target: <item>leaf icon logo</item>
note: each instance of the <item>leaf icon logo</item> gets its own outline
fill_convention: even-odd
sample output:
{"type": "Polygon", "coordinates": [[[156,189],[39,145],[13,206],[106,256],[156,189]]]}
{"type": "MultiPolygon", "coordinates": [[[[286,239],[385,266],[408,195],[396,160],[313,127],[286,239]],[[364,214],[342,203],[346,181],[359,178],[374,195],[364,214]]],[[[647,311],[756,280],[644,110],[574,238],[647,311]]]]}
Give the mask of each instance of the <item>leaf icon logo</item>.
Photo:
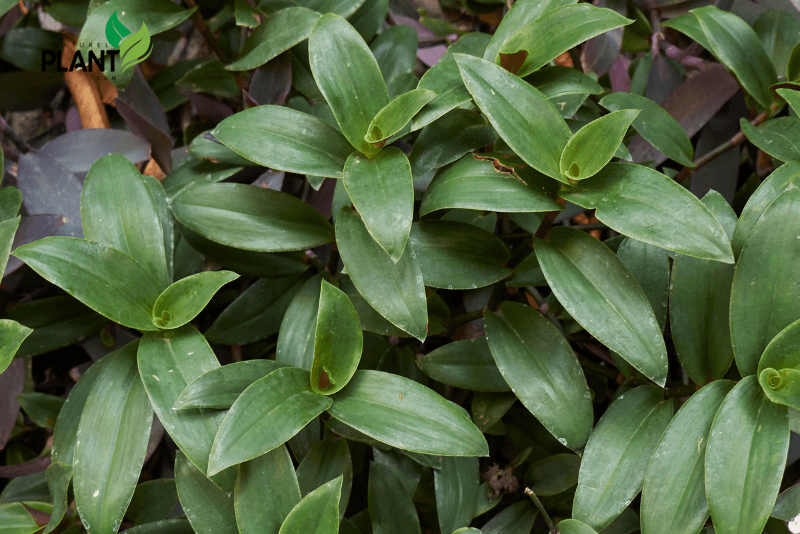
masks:
{"type": "Polygon", "coordinates": [[[119,48],[120,42],[132,33],[118,20],[117,11],[114,11],[107,23],[105,30],[106,37],[109,43],[115,48],[119,48]]]}
{"type": "Polygon", "coordinates": [[[119,48],[121,53],[122,67],[122,72],[128,68],[140,63],[146,59],[150,54],[153,48],[148,30],[146,24],[142,22],[142,27],[135,33],[127,37],[120,43],[119,48]]]}

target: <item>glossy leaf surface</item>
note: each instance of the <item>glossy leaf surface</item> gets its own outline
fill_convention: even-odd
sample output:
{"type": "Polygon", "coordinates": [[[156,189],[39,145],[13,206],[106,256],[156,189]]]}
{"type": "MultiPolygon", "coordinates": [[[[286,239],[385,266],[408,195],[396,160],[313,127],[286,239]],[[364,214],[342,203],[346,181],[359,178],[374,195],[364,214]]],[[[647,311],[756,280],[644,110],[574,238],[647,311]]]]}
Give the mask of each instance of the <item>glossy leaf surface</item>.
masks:
{"type": "Polygon", "coordinates": [[[560,158],[560,171],[568,180],[580,180],[591,177],[602,169],[613,157],[629,127],[638,114],[637,110],[623,110],[611,113],[593,121],[583,127],[571,137],[564,148],[560,158]]]}

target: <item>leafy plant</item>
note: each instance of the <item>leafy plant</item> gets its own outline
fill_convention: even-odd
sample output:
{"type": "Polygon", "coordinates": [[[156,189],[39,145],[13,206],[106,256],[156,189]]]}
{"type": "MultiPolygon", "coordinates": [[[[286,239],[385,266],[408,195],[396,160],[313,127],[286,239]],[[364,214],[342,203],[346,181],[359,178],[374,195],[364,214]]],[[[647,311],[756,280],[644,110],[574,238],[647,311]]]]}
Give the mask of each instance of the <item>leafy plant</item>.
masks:
{"type": "Polygon", "coordinates": [[[410,3],[381,0],[214,1],[120,0],[86,3],[54,0],[40,6],[3,2],[0,76],[41,90],[8,98],[7,114],[51,106],[66,118],[39,137],[21,135],[3,118],[6,182],[0,190],[0,250],[7,318],[0,319],[0,446],[3,450],[0,532],[366,534],[536,533],[750,534],[799,531],[800,497],[791,431],[800,432],[800,272],[800,15],[792,3],[781,10],[678,3],[442,0],[416,20],[410,3]],[[102,36],[124,56],[99,76],[78,60],[102,36]],[[207,49],[179,59],[193,27],[207,49]],[[63,29],[62,69],[48,72],[44,61],[60,42],[63,29]],[[70,95],[54,103],[45,80],[70,95]]]}

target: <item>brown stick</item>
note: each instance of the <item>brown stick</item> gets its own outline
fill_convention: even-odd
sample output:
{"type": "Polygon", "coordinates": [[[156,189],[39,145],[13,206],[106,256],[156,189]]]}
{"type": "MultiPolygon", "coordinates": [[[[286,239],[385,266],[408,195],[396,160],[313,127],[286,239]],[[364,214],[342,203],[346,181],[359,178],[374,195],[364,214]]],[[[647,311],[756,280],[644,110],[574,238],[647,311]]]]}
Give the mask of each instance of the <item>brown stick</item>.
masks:
{"type": "Polygon", "coordinates": [[[17,465],[10,465],[0,466],[0,478],[14,478],[20,476],[38,473],[46,470],[51,463],[51,458],[49,455],[17,465]]]}

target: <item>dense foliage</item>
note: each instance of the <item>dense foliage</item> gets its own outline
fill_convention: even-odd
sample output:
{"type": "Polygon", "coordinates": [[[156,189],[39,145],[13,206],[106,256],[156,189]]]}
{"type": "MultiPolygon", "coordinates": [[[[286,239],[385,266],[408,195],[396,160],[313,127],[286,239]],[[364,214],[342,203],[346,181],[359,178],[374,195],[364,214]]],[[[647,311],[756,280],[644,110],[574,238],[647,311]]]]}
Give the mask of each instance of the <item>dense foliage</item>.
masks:
{"type": "Polygon", "coordinates": [[[417,533],[748,534],[800,532],[800,463],[790,440],[800,428],[800,13],[798,4],[613,0],[418,0],[351,0],[123,0],[0,2],[0,69],[4,170],[0,199],[0,248],[5,316],[0,322],[1,533],[413,534],[417,533]],[[40,123],[20,134],[26,115],[40,123]]]}

